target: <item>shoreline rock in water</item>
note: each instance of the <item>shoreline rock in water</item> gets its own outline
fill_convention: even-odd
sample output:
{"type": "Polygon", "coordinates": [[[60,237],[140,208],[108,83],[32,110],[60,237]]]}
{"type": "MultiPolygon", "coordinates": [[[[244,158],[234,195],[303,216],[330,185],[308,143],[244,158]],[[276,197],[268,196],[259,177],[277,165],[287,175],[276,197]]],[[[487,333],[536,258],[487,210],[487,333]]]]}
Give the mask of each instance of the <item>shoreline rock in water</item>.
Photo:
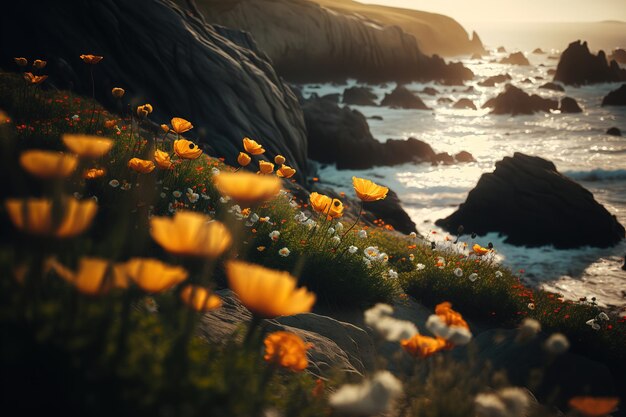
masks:
{"type": "Polygon", "coordinates": [[[569,44],[567,48],[561,55],[554,77],[554,81],[559,81],[566,85],[583,85],[597,83],[626,81],[626,70],[620,68],[616,61],[612,61],[608,63],[604,51],[599,51],[597,55],[593,55],[590,51],[586,42],[582,42],[579,40],[569,44]]]}
{"type": "Polygon", "coordinates": [[[495,172],[483,174],[474,189],[470,191],[466,201],[451,215],[444,219],[437,220],[436,224],[451,233],[455,233],[459,226],[463,225],[466,232],[482,235],[491,232],[497,232],[507,236],[505,243],[522,246],[532,246],[553,245],[559,249],[577,248],[582,246],[607,247],[614,245],[624,238],[624,227],[600,204],[596,201],[590,192],[577,183],[559,173],[553,163],[542,158],[515,152],[514,157],[507,157],[496,163],[495,172]]]}
{"type": "Polygon", "coordinates": [[[387,106],[393,108],[413,109],[424,110],[431,110],[421,99],[420,97],[410,91],[405,87],[399,84],[392,92],[385,95],[380,104],[382,106],[387,106]]]}
{"type": "Polygon", "coordinates": [[[519,115],[529,115],[539,111],[548,112],[559,108],[559,101],[543,98],[536,94],[530,95],[519,88],[507,83],[504,91],[494,98],[487,101],[482,107],[485,108],[489,107],[493,108],[491,114],[511,114],[512,116],[519,115]]]}
{"type": "Polygon", "coordinates": [[[524,66],[528,66],[531,64],[522,52],[514,52],[516,53],[511,53],[508,57],[504,58],[499,62],[502,64],[506,64],[524,66]]]}
{"type": "Polygon", "coordinates": [[[602,102],[602,106],[626,106],[626,84],[622,84],[619,88],[610,92],[604,97],[602,102]]]}

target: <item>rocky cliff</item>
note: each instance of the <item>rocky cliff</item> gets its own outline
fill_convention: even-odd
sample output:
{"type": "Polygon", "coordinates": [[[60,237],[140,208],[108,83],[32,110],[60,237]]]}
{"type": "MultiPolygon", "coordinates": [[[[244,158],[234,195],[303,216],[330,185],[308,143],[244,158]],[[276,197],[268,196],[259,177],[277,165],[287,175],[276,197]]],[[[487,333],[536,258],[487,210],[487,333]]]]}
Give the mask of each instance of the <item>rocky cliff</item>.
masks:
{"type": "Polygon", "coordinates": [[[459,63],[448,64],[438,56],[430,57],[421,52],[415,37],[399,27],[376,21],[357,14],[346,14],[327,8],[308,0],[200,0],[196,3],[209,22],[249,31],[272,60],[278,73],[295,82],[333,81],[354,78],[369,82],[421,80],[439,80],[446,83],[458,84],[473,77],[472,72],[459,63]]]}
{"type": "Polygon", "coordinates": [[[207,146],[212,155],[223,156],[232,164],[240,149],[242,137],[250,136],[262,142],[270,157],[281,152],[298,171],[298,178],[302,179],[307,167],[307,141],[303,116],[294,94],[278,77],[266,56],[258,50],[249,35],[243,32],[209,25],[167,0],[109,0],[55,1],[36,0],[27,3],[14,1],[4,4],[0,22],[1,37],[0,60],[2,66],[14,68],[12,57],[21,56],[48,60],[46,71],[54,85],[91,96],[91,86],[88,67],[79,59],[79,55],[91,53],[105,57],[94,69],[96,99],[115,110],[115,104],[110,93],[113,86],[127,89],[127,97],[135,104],[151,103],[154,107],[153,120],[162,123],[174,116],[184,117],[192,121],[195,127],[188,135],[207,146]]]}

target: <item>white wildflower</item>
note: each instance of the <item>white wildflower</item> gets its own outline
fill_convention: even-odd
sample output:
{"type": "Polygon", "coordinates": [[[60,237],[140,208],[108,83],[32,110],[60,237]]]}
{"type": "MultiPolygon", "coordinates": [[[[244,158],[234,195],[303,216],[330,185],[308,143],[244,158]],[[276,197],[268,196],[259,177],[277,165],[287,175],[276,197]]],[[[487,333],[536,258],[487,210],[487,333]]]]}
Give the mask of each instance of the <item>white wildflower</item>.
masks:
{"type": "Polygon", "coordinates": [[[416,269],[419,271],[423,270],[424,268],[425,270],[425,265],[421,263],[419,263],[416,265],[416,269]]]}
{"type": "Polygon", "coordinates": [[[377,259],[379,261],[383,263],[386,263],[388,261],[389,257],[386,253],[382,252],[384,253],[380,253],[377,259]]]}
{"type": "Polygon", "coordinates": [[[516,337],[516,341],[521,343],[526,342],[534,338],[541,330],[541,326],[540,322],[534,319],[530,318],[525,318],[522,322],[520,326],[516,337]]]}
{"type": "Polygon", "coordinates": [[[533,303],[528,303],[527,307],[529,308],[527,309],[534,310],[535,308],[535,304],[533,303]]]}
{"type": "Polygon", "coordinates": [[[201,198],[205,200],[208,200],[212,198],[208,195],[204,193],[201,193],[201,198]]]}
{"type": "Polygon", "coordinates": [[[409,253],[409,259],[412,263],[415,259],[415,255],[411,253],[410,255],[409,253]]]}
{"type": "Polygon", "coordinates": [[[214,167],[211,170],[212,175],[218,175],[220,174],[220,170],[218,168],[214,167]]]}
{"type": "Polygon", "coordinates": [[[609,317],[608,316],[605,312],[602,312],[598,314],[597,318],[600,320],[609,321],[609,317]]]}
{"type": "Polygon", "coordinates": [[[71,118],[74,122],[75,121],[80,119],[79,115],[75,114],[71,116],[71,118]]]}
{"type": "Polygon", "coordinates": [[[230,197],[228,196],[223,196],[221,197],[220,198],[220,202],[223,204],[225,204],[229,202],[230,201],[230,197]]]}
{"type": "Polygon", "coordinates": [[[471,340],[472,336],[471,332],[464,327],[456,326],[448,326],[440,316],[432,314],[428,319],[426,323],[426,326],[429,331],[435,335],[445,339],[455,345],[465,345],[471,340]]]}
{"type": "Polygon", "coordinates": [[[361,238],[367,238],[367,232],[363,229],[358,232],[358,237],[361,238]]]}
{"type": "Polygon", "coordinates": [[[337,233],[341,233],[344,229],[344,225],[340,222],[337,222],[335,226],[335,229],[337,233]]]}
{"type": "Polygon", "coordinates": [[[258,214],[254,213],[251,213],[248,217],[247,221],[246,221],[245,225],[249,227],[255,224],[259,219],[259,218],[258,214]]]}
{"type": "Polygon", "coordinates": [[[290,252],[290,250],[286,247],[282,247],[278,252],[280,256],[285,257],[289,256],[290,252]]]}
{"type": "Polygon", "coordinates": [[[356,253],[358,251],[358,247],[357,247],[353,245],[352,245],[348,248],[348,252],[352,254],[356,253]]]}
{"type": "Polygon", "coordinates": [[[473,273],[468,276],[468,279],[472,282],[476,281],[479,277],[477,273],[473,273]]]}
{"type": "Polygon", "coordinates": [[[370,260],[376,260],[380,254],[379,248],[374,246],[370,246],[366,248],[365,247],[364,252],[365,256],[370,260]]]}
{"type": "Polygon", "coordinates": [[[120,188],[122,190],[129,190],[131,188],[131,184],[127,182],[124,182],[120,188]]]}
{"type": "Polygon", "coordinates": [[[307,221],[308,217],[303,211],[301,211],[293,217],[296,222],[303,223],[307,221]]]}
{"type": "Polygon", "coordinates": [[[158,305],[154,298],[150,297],[145,297],[143,301],[143,305],[146,311],[152,314],[157,313],[158,311],[158,305]]]}
{"type": "Polygon", "coordinates": [[[463,275],[463,271],[462,269],[457,267],[453,272],[455,276],[460,277],[464,276],[463,275]]]}
{"type": "Polygon", "coordinates": [[[331,242],[335,245],[338,245],[341,241],[340,237],[338,236],[334,236],[331,238],[331,242]]]}
{"type": "Polygon", "coordinates": [[[416,232],[411,232],[409,235],[409,236],[411,239],[415,239],[417,236],[416,232]]]}
{"type": "Polygon", "coordinates": [[[560,354],[566,352],[569,348],[570,344],[566,336],[560,333],[554,333],[544,342],[544,348],[549,352],[553,354],[560,354]]]}
{"type": "Polygon", "coordinates": [[[109,182],[109,185],[114,188],[118,187],[120,184],[118,180],[114,179],[109,182]]]}
{"type": "Polygon", "coordinates": [[[198,201],[200,197],[198,193],[193,192],[193,190],[189,188],[188,187],[186,195],[190,203],[194,204],[198,201]]]}
{"type": "Polygon", "coordinates": [[[296,208],[300,205],[294,200],[290,200],[289,204],[291,208],[296,208]]]}
{"type": "Polygon", "coordinates": [[[496,271],[495,274],[496,278],[501,278],[503,275],[504,274],[500,271],[496,271]]]}
{"type": "Polygon", "coordinates": [[[395,399],[402,394],[402,383],[388,371],[380,371],[375,374],[371,380],[366,380],[359,384],[347,384],[342,386],[334,393],[329,396],[329,404],[338,412],[351,415],[368,416],[384,413],[390,410],[395,399]]]}
{"type": "Polygon", "coordinates": [[[176,190],[172,192],[172,194],[174,197],[178,199],[179,198],[182,196],[182,192],[177,190],[176,190]]]}
{"type": "Polygon", "coordinates": [[[274,241],[276,241],[278,240],[280,236],[280,232],[276,230],[273,231],[269,233],[269,237],[274,241]]]}
{"type": "Polygon", "coordinates": [[[327,231],[327,232],[329,235],[333,235],[335,233],[335,229],[333,227],[329,227],[327,231]]]}
{"type": "Polygon", "coordinates": [[[593,330],[600,330],[601,328],[601,326],[597,323],[596,319],[591,319],[586,322],[587,325],[591,326],[593,330]]]}

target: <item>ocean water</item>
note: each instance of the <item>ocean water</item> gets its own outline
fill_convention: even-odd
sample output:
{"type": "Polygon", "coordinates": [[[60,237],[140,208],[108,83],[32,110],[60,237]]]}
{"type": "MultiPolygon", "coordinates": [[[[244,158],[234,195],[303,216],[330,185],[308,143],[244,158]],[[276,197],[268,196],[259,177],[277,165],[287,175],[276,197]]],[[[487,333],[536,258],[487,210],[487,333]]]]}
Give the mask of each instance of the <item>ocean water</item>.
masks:
{"type": "MultiPolygon", "coordinates": [[[[406,86],[415,93],[429,86],[441,92],[435,96],[418,94],[432,110],[428,111],[352,106],[367,117],[382,116],[383,120],[368,120],[372,133],[377,140],[414,137],[429,143],[436,152],[456,153],[462,150],[470,151],[477,162],[450,166],[432,166],[426,163],[374,168],[360,171],[338,170],[333,166],[323,166],[319,173],[320,181],[346,192],[351,192],[350,178],[354,175],[368,177],[395,190],[421,233],[435,240],[444,238],[445,233],[434,225],[435,221],[452,213],[463,202],[482,174],[493,171],[497,161],[518,151],[552,160],[560,172],[578,182],[593,193],[597,200],[626,226],[626,137],[615,137],[604,134],[609,127],[616,126],[626,133],[626,107],[600,107],[601,100],[610,91],[620,87],[618,83],[565,88],[565,94],[537,88],[553,78],[547,73],[550,68],[555,68],[558,61],[546,55],[527,55],[532,64],[529,68],[492,63],[506,54],[493,54],[482,60],[463,60],[477,77],[464,87],[414,83],[406,86]],[[476,85],[486,77],[505,73],[513,77],[512,83],[530,93],[557,98],[565,95],[575,98],[584,111],[580,114],[538,113],[531,116],[495,116],[480,108],[485,101],[502,91],[503,83],[491,88],[476,85]],[[436,103],[439,97],[448,97],[455,101],[464,97],[471,99],[480,110],[458,110],[436,103]],[[474,91],[467,93],[461,90],[474,85],[474,91]],[[534,81],[529,84],[521,82],[528,78],[534,81]]],[[[517,247],[503,243],[504,238],[492,233],[476,240],[483,244],[494,242],[500,262],[516,270],[525,269],[524,278],[527,283],[562,293],[566,298],[596,297],[600,305],[626,306],[622,291],[626,291],[626,272],[621,269],[626,251],[626,241],[609,249],[588,248],[558,250],[550,246],[538,248],[517,247]]],[[[357,82],[349,80],[348,85],[305,85],[303,95],[338,93],[357,82]]],[[[372,87],[379,99],[396,87],[394,83],[372,87]]]]}

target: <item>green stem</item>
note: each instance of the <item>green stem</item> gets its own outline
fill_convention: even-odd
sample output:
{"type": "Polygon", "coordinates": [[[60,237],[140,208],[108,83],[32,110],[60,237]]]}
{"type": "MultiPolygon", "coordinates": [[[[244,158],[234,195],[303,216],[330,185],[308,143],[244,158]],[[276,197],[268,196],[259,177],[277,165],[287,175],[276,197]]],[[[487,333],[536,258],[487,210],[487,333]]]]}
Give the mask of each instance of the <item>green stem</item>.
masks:
{"type": "Polygon", "coordinates": [[[342,237],[342,242],[347,235],[356,225],[359,221],[362,215],[363,211],[363,200],[362,202],[361,200],[359,213],[355,221],[344,233],[342,237]]]}

